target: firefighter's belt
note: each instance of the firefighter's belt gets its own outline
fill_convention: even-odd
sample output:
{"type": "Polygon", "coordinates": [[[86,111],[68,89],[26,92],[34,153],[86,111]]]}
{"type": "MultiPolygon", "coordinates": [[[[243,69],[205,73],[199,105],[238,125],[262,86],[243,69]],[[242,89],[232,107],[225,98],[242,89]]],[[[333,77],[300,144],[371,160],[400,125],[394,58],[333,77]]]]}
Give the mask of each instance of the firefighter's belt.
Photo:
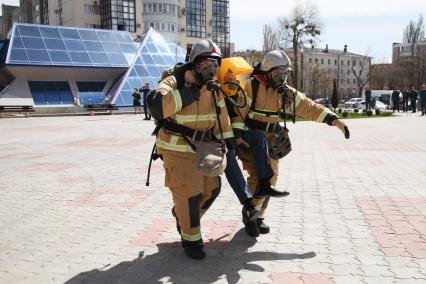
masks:
{"type": "Polygon", "coordinates": [[[189,138],[195,141],[208,141],[212,140],[213,135],[212,134],[212,129],[207,130],[203,130],[193,129],[173,122],[168,120],[165,120],[163,126],[164,129],[172,132],[180,134],[189,138]]]}
{"type": "Polygon", "coordinates": [[[265,131],[269,133],[280,133],[282,130],[282,128],[279,122],[263,122],[246,117],[245,122],[248,127],[252,129],[257,130],[265,131]]]}

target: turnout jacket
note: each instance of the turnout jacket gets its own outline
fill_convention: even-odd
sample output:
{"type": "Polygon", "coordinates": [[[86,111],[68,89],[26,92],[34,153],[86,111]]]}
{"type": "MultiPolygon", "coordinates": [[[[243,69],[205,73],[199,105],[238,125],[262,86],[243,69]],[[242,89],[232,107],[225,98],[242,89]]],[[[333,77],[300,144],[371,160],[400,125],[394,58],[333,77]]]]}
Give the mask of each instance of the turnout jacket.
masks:
{"type": "MultiPolygon", "coordinates": [[[[232,120],[233,129],[248,130],[243,120],[247,117],[260,122],[273,123],[280,122],[284,120],[278,113],[278,112],[282,110],[282,101],[281,97],[276,90],[267,87],[265,76],[259,75],[250,80],[259,80],[259,86],[255,103],[254,108],[252,107],[253,101],[253,94],[251,81],[245,85],[247,104],[244,108],[239,109],[241,114],[233,117],[232,120]],[[277,114],[266,114],[261,112],[268,112],[275,113],[277,114]]],[[[294,106],[295,105],[296,116],[301,117],[305,119],[322,123],[326,123],[330,125],[337,117],[337,115],[329,109],[320,104],[316,103],[297,90],[289,86],[288,99],[285,106],[285,114],[293,114],[294,106]]]]}
{"type": "MultiPolygon", "coordinates": [[[[148,96],[157,96],[149,101],[153,104],[157,104],[156,108],[161,109],[162,115],[161,119],[168,119],[177,124],[185,126],[189,128],[203,131],[210,130],[217,139],[221,138],[219,127],[217,121],[217,116],[213,99],[213,93],[207,89],[205,84],[200,90],[200,95],[199,99],[194,101],[186,107],[182,107],[182,101],[186,98],[183,98],[181,93],[178,88],[177,78],[172,75],[163,79],[159,84],[155,92],[151,92],[148,96]]],[[[168,152],[188,154],[195,153],[192,148],[181,134],[171,132],[161,128],[157,136],[156,144],[158,154],[164,154],[168,152]]],[[[229,118],[224,99],[223,94],[219,93],[217,99],[217,103],[220,110],[219,116],[223,132],[224,139],[233,138],[232,126],[229,118]]],[[[191,137],[187,137],[192,144],[191,137]]],[[[151,108],[154,106],[148,106],[151,108]]]]}

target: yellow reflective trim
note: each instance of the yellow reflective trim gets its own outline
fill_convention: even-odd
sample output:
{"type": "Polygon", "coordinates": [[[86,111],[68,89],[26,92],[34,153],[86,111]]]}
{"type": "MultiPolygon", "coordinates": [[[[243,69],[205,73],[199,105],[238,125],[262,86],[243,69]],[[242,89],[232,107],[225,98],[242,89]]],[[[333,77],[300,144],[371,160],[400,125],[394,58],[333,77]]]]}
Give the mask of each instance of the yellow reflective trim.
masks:
{"type": "Polygon", "coordinates": [[[183,115],[177,114],[174,116],[174,120],[178,123],[190,122],[203,121],[215,121],[216,119],[216,114],[197,115],[183,115]]]}
{"type": "Polygon", "coordinates": [[[201,239],[201,233],[195,234],[197,235],[189,235],[185,234],[182,232],[181,231],[181,236],[184,240],[191,241],[197,241],[201,239]]]}
{"type": "Polygon", "coordinates": [[[227,132],[223,133],[223,135],[224,139],[226,139],[234,137],[234,135],[232,131],[227,132]]]}
{"type": "Polygon", "coordinates": [[[177,143],[180,137],[175,135],[172,135],[171,139],[170,140],[170,144],[177,145],[177,143]]]}
{"type": "Polygon", "coordinates": [[[158,88],[161,88],[167,91],[167,92],[173,89],[172,87],[167,84],[163,83],[165,82],[160,82],[158,86],[158,88]]]}
{"type": "Polygon", "coordinates": [[[156,143],[157,147],[162,148],[168,150],[179,152],[184,152],[195,153],[192,148],[188,145],[175,145],[161,140],[157,140],[156,143]]]}
{"type": "Polygon", "coordinates": [[[318,118],[317,117],[316,122],[323,122],[325,118],[328,115],[326,114],[334,115],[336,114],[327,108],[325,108],[318,118]]]}
{"type": "Polygon", "coordinates": [[[248,106],[251,106],[252,102],[252,98],[251,98],[247,95],[246,94],[246,98],[248,106]]]}
{"type": "Polygon", "coordinates": [[[178,90],[176,89],[171,89],[170,91],[173,96],[175,104],[175,113],[176,113],[182,109],[182,101],[181,96],[178,90]]]}
{"type": "Polygon", "coordinates": [[[222,108],[226,106],[224,99],[223,99],[219,101],[217,101],[218,107],[222,108]]]}
{"type": "MultiPolygon", "coordinates": [[[[254,114],[256,115],[263,116],[271,117],[275,118],[279,118],[279,115],[267,115],[263,113],[261,113],[254,111],[250,111],[249,113],[249,117],[252,118],[253,118],[254,114]]],[[[265,110],[268,111],[270,110],[265,110]]]]}
{"type": "Polygon", "coordinates": [[[246,130],[248,129],[245,125],[244,123],[232,123],[232,128],[246,130]]]}

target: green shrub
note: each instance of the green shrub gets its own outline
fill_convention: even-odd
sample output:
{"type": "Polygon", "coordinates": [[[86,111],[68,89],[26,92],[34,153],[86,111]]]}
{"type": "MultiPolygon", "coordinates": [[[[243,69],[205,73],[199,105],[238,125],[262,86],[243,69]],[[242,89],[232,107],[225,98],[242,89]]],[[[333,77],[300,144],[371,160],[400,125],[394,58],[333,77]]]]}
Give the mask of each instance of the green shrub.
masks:
{"type": "Polygon", "coordinates": [[[366,112],[367,116],[372,116],[373,114],[374,113],[370,110],[369,110],[367,111],[366,112]]]}
{"type": "Polygon", "coordinates": [[[344,118],[348,117],[348,113],[345,109],[345,111],[343,111],[342,115],[344,118]]]}
{"type": "Polygon", "coordinates": [[[340,114],[342,113],[342,109],[340,107],[338,110],[339,115],[340,114]]]}
{"type": "Polygon", "coordinates": [[[357,109],[356,107],[354,110],[354,113],[358,113],[359,111],[358,107],[357,109]]]}
{"type": "Polygon", "coordinates": [[[384,111],[383,113],[382,111],[382,116],[392,116],[392,112],[388,111],[384,111]]]}
{"type": "Polygon", "coordinates": [[[362,113],[366,113],[367,111],[367,109],[362,109],[362,113]]]}
{"type": "Polygon", "coordinates": [[[375,109],[375,114],[378,115],[382,114],[381,113],[380,109],[375,108],[377,109],[375,109]]]}

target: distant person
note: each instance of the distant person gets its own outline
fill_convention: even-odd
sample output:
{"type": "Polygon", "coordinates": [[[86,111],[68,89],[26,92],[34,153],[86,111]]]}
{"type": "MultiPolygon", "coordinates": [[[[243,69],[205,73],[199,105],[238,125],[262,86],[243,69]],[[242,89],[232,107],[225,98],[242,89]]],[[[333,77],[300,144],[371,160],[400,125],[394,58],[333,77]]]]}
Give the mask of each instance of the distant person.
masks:
{"type": "Polygon", "coordinates": [[[135,109],[135,114],[139,113],[140,115],[141,111],[141,96],[137,88],[136,87],[133,91],[132,95],[133,97],[133,105],[135,109]]]}
{"type": "Polygon", "coordinates": [[[371,108],[374,109],[375,109],[376,105],[376,99],[374,96],[371,100],[371,108]]]}
{"type": "Polygon", "coordinates": [[[400,111],[400,104],[399,99],[400,95],[400,91],[396,89],[396,90],[393,91],[391,96],[392,104],[392,108],[394,113],[396,109],[399,113],[400,111]]]}
{"type": "Polygon", "coordinates": [[[151,119],[151,115],[148,110],[146,102],[146,99],[147,95],[150,91],[149,87],[149,83],[145,83],[144,88],[143,86],[140,90],[141,93],[143,93],[143,104],[145,117],[144,120],[149,120],[151,119]]]}
{"type": "Polygon", "coordinates": [[[418,93],[413,85],[411,88],[411,91],[409,92],[410,104],[413,113],[417,112],[416,111],[417,101],[418,97],[418,93]]]}
{"type": "Polygon", "coordinates": [[[408,104],[409,94],[407,89],[409,88],[405,88],[405,90],[404,88],[402,92],[403,98],[403,112],[408,112],[408,104]]]}
{"type": "Polygon", "coordinates": [[[426,115],[426,84],[423,83],[421,87],[420,94],[420,100],[421,106],[422,116],[426,115]]]}
{"type": "Polygon", "coordinates": [[[369,110],[371,110],[371,90],[369,89],[368,88],[365,92],[365,93],[366,109],[369,110]]]}

